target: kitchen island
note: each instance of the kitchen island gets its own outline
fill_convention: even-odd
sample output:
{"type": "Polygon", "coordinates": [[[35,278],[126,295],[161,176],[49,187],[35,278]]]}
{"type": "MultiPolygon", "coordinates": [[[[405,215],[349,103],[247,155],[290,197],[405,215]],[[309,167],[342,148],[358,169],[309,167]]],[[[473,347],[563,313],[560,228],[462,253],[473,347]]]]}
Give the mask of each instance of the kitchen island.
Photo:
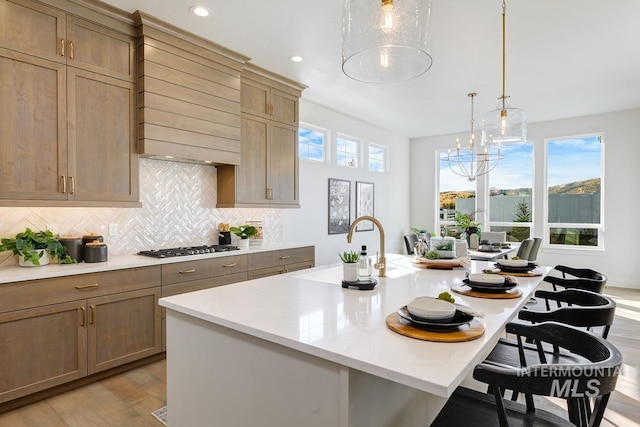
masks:
{"type": "MultiPolygon", "coordinates": [[[[479,272],[493,264],[476,261],[466,270],[430,270],[414,266],[408,256],[389,255],[387,274],[371,292],[341,288],[342,265],[328,266],[160,299],[160,304],[167,308],[167,359],[168,421],[172,427],[205,425],[236,426],[368,426],[428,426],[447,399],[491,349],[502,333],[504,325],[515,316],[541,281],[542,276],[517,278],[522,297],[511,299],[482,299],[454,294],[457,302],[485,313],[485,318],[473,320],[485,328],[484,335],[471,341],[450,343],[417,340],[392,332],[385,324],[386,317],[418,296],[435,296],[463,280],[466,272],[479,272]]],[[[544,275],[548,268],[537,268],[544,275]]]]}

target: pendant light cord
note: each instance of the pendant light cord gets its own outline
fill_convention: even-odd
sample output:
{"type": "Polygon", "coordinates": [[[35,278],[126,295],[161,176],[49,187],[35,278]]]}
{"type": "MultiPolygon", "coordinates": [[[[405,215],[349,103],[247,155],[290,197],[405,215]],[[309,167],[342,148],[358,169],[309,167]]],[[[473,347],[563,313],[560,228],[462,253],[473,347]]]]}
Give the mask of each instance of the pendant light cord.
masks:
{"type": "Polygon", "coordinates": [[[502,115],[505,115],[506,111],[505,110],[506,86],[506,4],[505,0],[503,0],[502,3],[502,115]]]}

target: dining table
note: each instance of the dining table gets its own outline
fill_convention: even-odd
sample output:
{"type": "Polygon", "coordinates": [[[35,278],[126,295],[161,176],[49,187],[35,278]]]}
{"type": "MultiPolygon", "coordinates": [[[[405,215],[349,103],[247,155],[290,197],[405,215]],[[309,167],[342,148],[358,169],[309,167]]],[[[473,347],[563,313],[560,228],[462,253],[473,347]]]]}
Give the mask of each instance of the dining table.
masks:
{"type": "Polygon", "coordinates": [[[279,426],[336,427],[428,426],[458,386],[469,381],[474,367],[484,359],[504,332],[505,324],[513,319],[533,294],[549,268],[537,266],[535,274],[515,278],[517,285],[506,294],[480,294],[465,291],[466,277],[494,267],[492,262],[472,260],[469,266],[449,269],[430,268],[407,255],[387,254],[386,277],[373,276],[378,283],[370,290],[342,286],[342,264],[328,265],[162,298],[159,304],[166,309],[167,347],[167,413],[169,425],[279,426]],[[419,297],[435,297],[447,291],[461,310],[476,312],[471,320],[452,329],[414,327],[400,316],[409,302],[419,297]]]}

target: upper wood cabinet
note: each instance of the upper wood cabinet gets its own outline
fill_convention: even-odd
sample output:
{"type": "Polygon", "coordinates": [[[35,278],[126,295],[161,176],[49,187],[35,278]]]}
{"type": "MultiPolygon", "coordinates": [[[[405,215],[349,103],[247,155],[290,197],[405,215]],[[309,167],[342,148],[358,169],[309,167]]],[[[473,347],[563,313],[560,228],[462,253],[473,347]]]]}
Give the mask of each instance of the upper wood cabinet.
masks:
{"type": "Polygon", "coordinates": [[[137,11],[136,17],[139,22],[140,39],[139,44],[139,102],[140,106],[139,127],[139,145],[141,156],[179,161],[212,164],[240,164],[240,71],[247,58],[234,52],[137,11]]]}
{"type": "Polygon", "coordinates": [[[221,165],[217,167],[217,207],[265,207],[294,208],[299,207],[298,166],[298,101],[304,86],[254,66],[248,64],[242,72],[241,107],[242,112],[241,143],[241,164],[237,166],[221,165]]]}
{"type": "Polygon", "coordinates": [[[0,0],[0,80],[4,108],[0,120],[0,205],[19,206],[138,206],[138,160],[136,146],[136,76],[134,27],[115,19],[111,9],[108,15],[100,13],[95,5],[84,7],[75,2],[56,1],[56,6],[67,7],[74,14],[30,0],[0,0]],[[128,34],[110,28],[129,30],[128,34]]]}

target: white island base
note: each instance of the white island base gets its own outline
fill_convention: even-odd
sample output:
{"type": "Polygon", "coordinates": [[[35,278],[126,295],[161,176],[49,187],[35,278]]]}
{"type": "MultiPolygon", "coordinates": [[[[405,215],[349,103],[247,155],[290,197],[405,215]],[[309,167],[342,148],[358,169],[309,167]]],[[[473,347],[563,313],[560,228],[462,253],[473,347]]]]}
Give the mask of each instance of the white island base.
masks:
{"type": "Polygon", "coordinates": [[[250,426],[273,427],[327,427],[428,426],[447,399],[320,358],[209,322],[167,309],[168,423],[170,427],[246,427],[250,426]]]}

